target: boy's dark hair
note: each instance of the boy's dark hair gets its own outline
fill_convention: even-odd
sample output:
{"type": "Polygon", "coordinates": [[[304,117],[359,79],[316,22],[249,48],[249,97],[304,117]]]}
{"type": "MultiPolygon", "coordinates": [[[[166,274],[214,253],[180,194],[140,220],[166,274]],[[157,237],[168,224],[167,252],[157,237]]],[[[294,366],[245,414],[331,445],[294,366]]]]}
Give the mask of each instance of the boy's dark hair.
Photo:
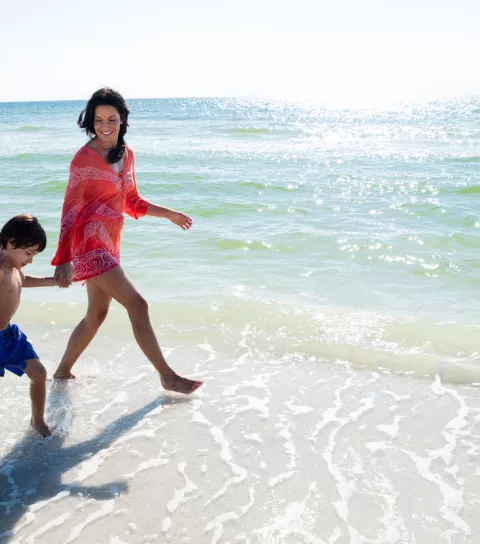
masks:
{"type": "Polygon", "coordinates": [[[8,241],[16,248],[20,248],[24,249],[37,246],[40,253],[45,249],[47,241],[46,234],[36,217],[31,214],[22,214],[14,217],[7,222],[3,227],[0,233],[0,248],[6,249],[8,241]]]}
{"type": "Polygon", "coordinates": [[[104,87],[96,91],[89,100],[85,109],[80,114],[77,123],[80,128],[84,129],[87,135],[92,138],[96,136],[94,125],[96,106],[103,105],[114,107],[117,111],[122,122],[120,126],[117,146],[108,152],[107,159],[107,163],[114,163],[120,160],[125,153],[126,145],[124,138],[127,131],[128,123],[128,117],[130,112],[124,99],[120,93],[108,87],[104,87]]]}

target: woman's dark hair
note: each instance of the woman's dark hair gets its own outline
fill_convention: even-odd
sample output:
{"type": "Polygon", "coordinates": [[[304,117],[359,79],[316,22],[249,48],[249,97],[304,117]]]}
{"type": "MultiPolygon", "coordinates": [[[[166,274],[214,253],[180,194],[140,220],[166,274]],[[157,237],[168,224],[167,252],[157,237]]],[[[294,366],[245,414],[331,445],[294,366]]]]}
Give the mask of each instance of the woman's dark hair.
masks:
{"type": "Polygon", "coordinates": [[[40,253],[45,249],[47,240],[45,232],[35,216],[28,214],[22,214],[14,217],[5,224],[0,232],[0,247],[4,249],[7,247],[7,242],[10,242],[14,248],[20,248],[25,249],[37,246],[40,253]]]}
{"type": "Polygon", "coordinates": [[[107,158],[107,163],[114,163],[120,160],[125,153],[126,145],[124,138],[127,131],[128,123],[128,117],[130,112],[124,99],[118,92],[108,87],[104,87],[94,93],[88,102],[86,107],[81,113],[78,119],[77,123],[80,128],[84,129],[87,135],[92,138],[96,135],[94,126],[95,114],[95,110],[97,106],[102,105],[111,106],[115,108],[119,114],[122,122],[120,126],[117,146],[109,151],[107,158]]]}

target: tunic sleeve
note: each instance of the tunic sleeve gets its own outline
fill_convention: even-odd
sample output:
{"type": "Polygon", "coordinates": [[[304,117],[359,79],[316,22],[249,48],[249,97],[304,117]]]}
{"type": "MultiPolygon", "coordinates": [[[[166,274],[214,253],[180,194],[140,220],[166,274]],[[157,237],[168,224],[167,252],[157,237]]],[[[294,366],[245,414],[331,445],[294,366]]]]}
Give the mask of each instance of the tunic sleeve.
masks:
{"type": "Polygon", "coordinates": [[[135,219],[139,219],[145,216],[147,212],[149,205],[149,201],[144,198],[139,194],[136,183],[135,168],[135,160],[133,157],[131,169],[132,182],[128,190],[125,195],[126,199],[125,204],[125,210],[124,210],[127,214],[135,219]]]}
{"type": "Polygon", "coordinates": [[[79,175],[78,168],[73,160],[70,166],[70,175],[65,195],[62,213],[60,232],[57,251],[53,259],[51,264],[55,266],[71,262],[73,254],[72,243],[73,234],[81,211],[84,205],[84,183],[82,183],[83,177],[79,175]]]}

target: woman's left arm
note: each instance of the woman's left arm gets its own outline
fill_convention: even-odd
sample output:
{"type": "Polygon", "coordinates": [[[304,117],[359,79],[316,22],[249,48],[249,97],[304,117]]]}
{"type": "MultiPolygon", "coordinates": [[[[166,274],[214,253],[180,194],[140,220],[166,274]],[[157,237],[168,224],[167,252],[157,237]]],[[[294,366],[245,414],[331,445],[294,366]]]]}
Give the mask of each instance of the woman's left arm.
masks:
{"type": "MultiPolygon", "coordinates": [[[[130,189],[126,192],[125,213],[136,219],[138,219],[146,215],[159,218],[165,218],[185,230],[189,230],[194,221],[188,216],[180,212],[159,206],[152,203],[147,200],[140,195],[137,188],[136,182],[134,158],[133,157],[131,167],[131,177],[132,183],[130,189]]],[[[133,154],[132,150],[128,151],[133,154]]]]}
{"type": "Polygon", "coordinates": [[[168,208],[161,207],[155,204],[149,203],[146,215],[161,218],[165,218],[169,220],[173,223],[180,227],[184,230],[189,230],[193,224],[193,220],[187,215],[168,208]]]}

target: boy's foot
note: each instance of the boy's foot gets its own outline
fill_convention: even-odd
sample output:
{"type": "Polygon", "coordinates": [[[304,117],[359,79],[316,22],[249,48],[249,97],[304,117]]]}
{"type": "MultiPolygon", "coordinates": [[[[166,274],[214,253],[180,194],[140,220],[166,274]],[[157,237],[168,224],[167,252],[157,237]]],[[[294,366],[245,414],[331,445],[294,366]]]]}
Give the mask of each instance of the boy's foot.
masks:
{"type": "Polygon", "coordinates": [[[76,379],[76,376],[74,375],[70,372],[65,372],[57,370],[54,374],[53,377],[55,379],[61,380],[65,380],[76,379]]]}
{"type": "Polygon", "coordinates": [[[49,428],[44,421],[42,421],[35,423],[31,419],[31,426],[37,431],[44,437],[46,437],[51,436],[51,432],[49,428]]]}
{"type": "Polygon", "coordinates": [[[164,388],[169,391],[173,391],[185,394],[191,394],[203,385],[203,381],[189,380],[191,379],[184,378],[174,373],[171,377],[167,378],[160,377],[161,382],[164,388]]]}

